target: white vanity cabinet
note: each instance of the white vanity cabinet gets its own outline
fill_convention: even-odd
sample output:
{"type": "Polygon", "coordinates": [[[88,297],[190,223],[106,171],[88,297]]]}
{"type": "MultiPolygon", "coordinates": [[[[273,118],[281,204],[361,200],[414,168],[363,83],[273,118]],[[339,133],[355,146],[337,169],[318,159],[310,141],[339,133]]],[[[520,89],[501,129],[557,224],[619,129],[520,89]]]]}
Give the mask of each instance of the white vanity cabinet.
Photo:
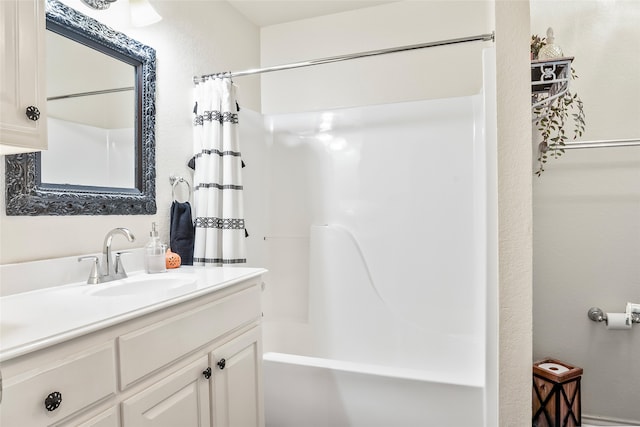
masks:
{"type": "Polygon", "coordinates": [[[0,72],[0,154],[8,154],[47,149],[46,121],[45,60],[45,0],[1,0],[0,5],[0,19],[2,23],[2,36],[1,41],[2,57],[0,72]]]}
{"type": "Polygon", "coordinates": [[[208,383],[203,377],[203,368],[207,366],[208,357],[202,356],[176,372],[171,374],[132,397],[122,402],[123,420],[123,426],[139,426],[152,425],[156,427],[171,427],[175,426],[188,427],[200,427],[211,426],[211,398],[208,383]]]}
{"type": "Polygon", "coordinates": [[[122,403],[123,427],[134,427],[148,425],[156,427],[251,427],[264,425],[261,378],[261,361],[262,357],[259,326],[237,336],[229,342],[211,351],[208,356],[199,357],[178,371],[166,377],[135,395],[122,403]]]}
{"type": "Polygon", "coordinates": [[[115,395],[116,387],[114,350],[113,343],[107,343],[68,356],[52,353],[50,359],[39,357],[37,363],[23,365],[20,374],[9,376],[11,365],[2,366],[3,378],[3,398],[0,404],[0,423],[3,427],[16,426],[41,426],[66,417],[110,396],[115,395]]]}
{"type": "Polygon", "coordinates": [[[60,424],[56,424],[57,427],[119,427],[119,417],[117,407],[111,407],[103,411],[99,411],[97,414],[93,414],[90,418],[83,421],[79,419],[73,419],[67,422],[60,424]]]}
{"type": "Polygon", "coordinates": [[[262,389],[262,358],[261,335],[259,328],[255,328],[212,351],[210,355],[210,361],[212,372],[212,380],[211,384],[214,404],[213,409],[214,419],[213,426],[264,426],[264,419],[262,389]]]}
{"type": "Polygon", "coordinates": [[[260,275],[191,300],[160,309],[57,345],[4,361],[1,366],[4,382],[3,398],[0,404],[0,425],[4,427],[47,426],[137,427],[146,425],[174,427],[206,426],[211,427],[263,427],[262,367],[260,287],[260,275]]]}

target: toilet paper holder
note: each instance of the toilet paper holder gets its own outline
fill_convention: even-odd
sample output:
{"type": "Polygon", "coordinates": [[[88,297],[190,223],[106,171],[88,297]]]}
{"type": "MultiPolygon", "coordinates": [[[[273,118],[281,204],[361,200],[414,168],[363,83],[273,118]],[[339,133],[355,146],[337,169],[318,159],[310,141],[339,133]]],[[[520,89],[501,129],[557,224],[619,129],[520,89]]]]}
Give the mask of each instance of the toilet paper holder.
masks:
{"type": "MultiPolygon", "coordinates": [[[[626,312],[627,320],[628,324],[636,323],[640,324],[640,304],[627,303],[626,312]]],[[[592,321],[599,322],[607,322],[607,316],[605,312],[599,308],[593,307],[588,310],[588,316],[592,321]]]]}

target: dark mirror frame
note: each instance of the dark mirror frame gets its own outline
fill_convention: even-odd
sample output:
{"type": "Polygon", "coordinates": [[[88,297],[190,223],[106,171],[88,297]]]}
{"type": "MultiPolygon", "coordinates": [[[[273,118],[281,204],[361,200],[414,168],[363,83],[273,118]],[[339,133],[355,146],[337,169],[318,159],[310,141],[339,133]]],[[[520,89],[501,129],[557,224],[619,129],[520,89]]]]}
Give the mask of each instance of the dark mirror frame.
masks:
{"type": "Polygon", "coordinates": [[[55,0],[46,0],[46,20],[48,29],[132,65],[135,69],[136,118],[135,123],[136,157],[135,172],[136,188],[95,187],[76,185],[42,184],[40,176],[40,153],[28,153],[5,156],[6,192],[6,214],[12,216],[63,215],[122,215],[155,214],[157,210],[155,196],[155,113],[156,57],[155,50],[55,0]]]}

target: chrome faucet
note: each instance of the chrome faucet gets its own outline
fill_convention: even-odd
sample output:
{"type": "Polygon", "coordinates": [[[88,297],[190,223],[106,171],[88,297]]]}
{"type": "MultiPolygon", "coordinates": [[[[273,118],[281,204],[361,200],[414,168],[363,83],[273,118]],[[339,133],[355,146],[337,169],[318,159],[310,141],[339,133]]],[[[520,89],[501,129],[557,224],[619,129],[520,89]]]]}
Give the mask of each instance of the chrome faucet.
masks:
{"type": "Polygon", "coordinates": [[[135,239],[134,235],[126,228],[116,228],[109,231],[105,237],[103,244],[103,254],[102,267],[97,256],[86,256],[78,258],[78,261],[89,260],[93,260],[93,265],[87,283],[90,284],[97,284],[111,281],[128,277],[122,264],[121,255],[128,252],[116,252],[115,261],[112,252],[111,247],[113,236],[117,234],[121,234],[125,236],[129,242],[133,242],[135,239]]]}
{"type": "Polygon", "coordinates": [[[112,239],[115,234],[122,234],[127,238],[129,242],[133,242],[135,238],[129,229],[124,228],[115,228],[108,232],[104,239],[103,248],[103,266],[102,276],[105,280],[102,282],[128,277],[122,266],[120,257],[123,252],[117,253],[115,263],[113,261],[111,246],[112,239]]]}

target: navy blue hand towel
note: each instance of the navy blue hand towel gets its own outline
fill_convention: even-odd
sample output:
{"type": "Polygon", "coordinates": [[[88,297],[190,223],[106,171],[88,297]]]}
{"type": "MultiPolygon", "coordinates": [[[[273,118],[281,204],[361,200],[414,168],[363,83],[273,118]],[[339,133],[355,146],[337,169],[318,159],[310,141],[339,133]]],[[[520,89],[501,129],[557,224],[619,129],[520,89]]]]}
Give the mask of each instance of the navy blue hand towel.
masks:
{"type": "Polygon", "coordinates": [[[172,251],[181,256],[181,265],[193,265],[194,238],[195,234],[194,226],[192,220],[191,208],[189,202],[180,202],[174,201],[171,206],[170,229],[170,247],[172,251]]]}

